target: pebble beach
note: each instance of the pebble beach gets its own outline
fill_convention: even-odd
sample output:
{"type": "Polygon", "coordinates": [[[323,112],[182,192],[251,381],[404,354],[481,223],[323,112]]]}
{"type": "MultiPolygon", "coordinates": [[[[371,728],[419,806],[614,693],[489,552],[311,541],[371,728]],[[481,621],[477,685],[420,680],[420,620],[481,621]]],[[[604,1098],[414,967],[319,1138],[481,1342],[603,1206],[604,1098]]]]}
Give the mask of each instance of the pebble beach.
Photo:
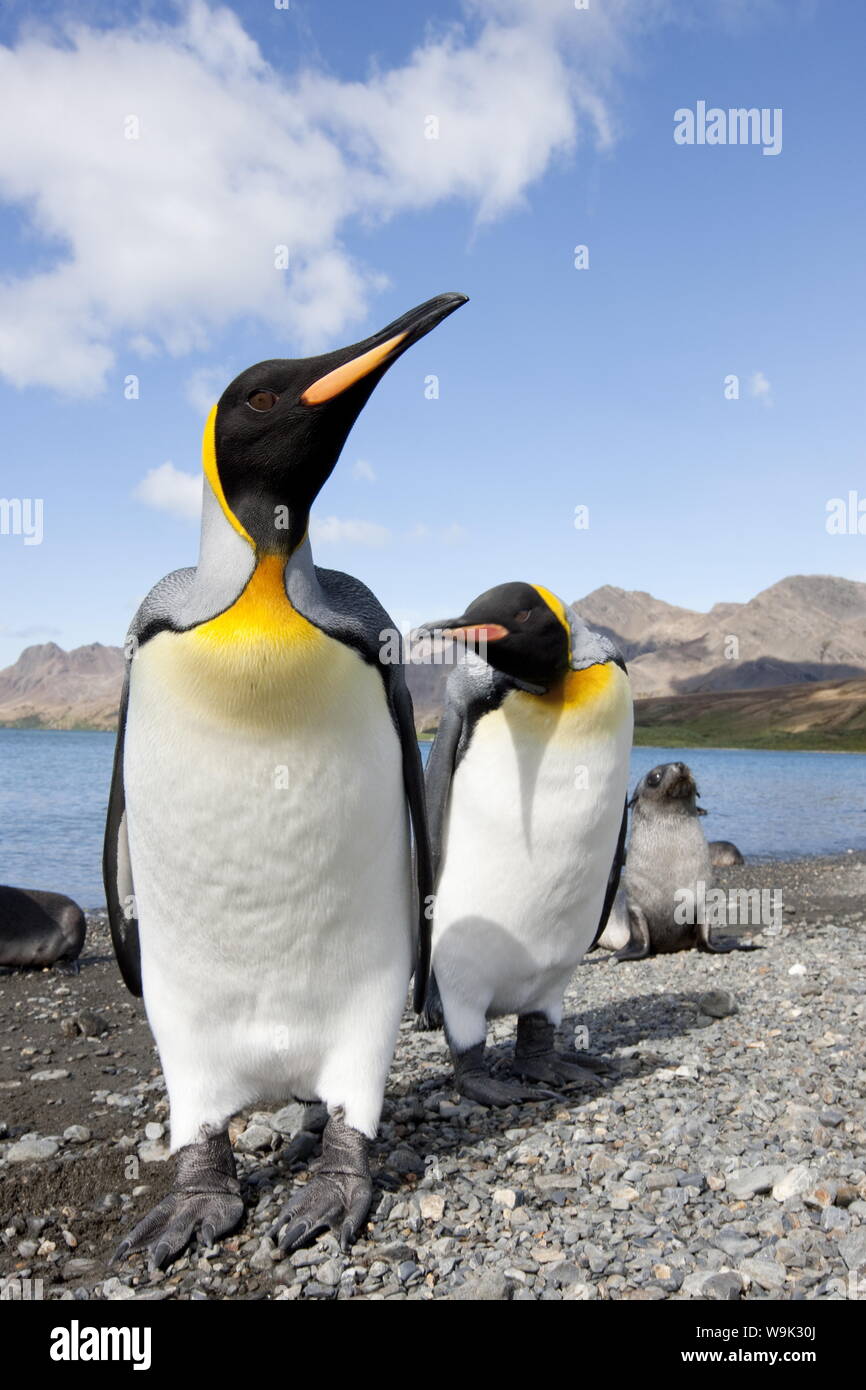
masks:
{"type": "MultiPolygon", "coordinates": [[[[165,1088],[142,1005],[126,993],[114,962],[104,913],[92,913],[78,977],[43,971],[0,974],[0,1281],[25,1281],[30,1296],[54,1300],[667,1300],[866,1299],[866,1060],[866,853],[753,864],[719,872],[721,886],[776,889],[784,904],[781,927],[760,937],[764,949],[719,956],[691,952],[621,965],[597,950],[577,969],[568,996],[559,1045],[577,1042],[603,1065],[596,1086],[563,1092],[563,1099],[487,1111],[457,1097],[442,1034],[416,1032],[408,1011],[401,1030],[374,1155],[375,1203],[363,1236],[347,1255],[330,1235],[285,1259],[266,1234],[289,1190],[306,1179],[306,1162],[293,1161],[292,1136],[311,1119],[300,1105],[236,1117],[231,1126],[248,1214],[240,1230],[212,1249],[193,1248],[166,1271],[150,1271],[142,1254],[109,1263],[122,1236],[170,1187],[165,1088]]],[[[500,1068],[507,1069],[515,1020],[493,1022],[488,1036],[500,1068]]]]}

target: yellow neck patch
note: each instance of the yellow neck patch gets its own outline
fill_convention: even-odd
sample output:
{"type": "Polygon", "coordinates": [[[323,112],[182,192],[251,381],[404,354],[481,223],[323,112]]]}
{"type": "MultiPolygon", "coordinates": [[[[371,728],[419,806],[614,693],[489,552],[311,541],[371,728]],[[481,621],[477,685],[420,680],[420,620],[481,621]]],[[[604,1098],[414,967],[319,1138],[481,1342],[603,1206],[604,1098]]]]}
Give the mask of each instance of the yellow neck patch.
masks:
{"type": "Polygon", "coordinates": [[[595,664],[579,671],[570,671],[543,696],[517,690],[508,693],[502,709],[510,721],[515,716],[538,737],[545,741],[579,739],[598,734],[607,734],[619,728],[623,720],[628,718],[631,705],[630,685],[625,673],[613,662],[595,664]]]}
{"type": "Polygon", "coordinates": [[[598,663],[577,671],[569,671],[561,680],[542,696],[534,697],[543,705],[547,704],[552,707],[567,709],[589,704],[607,693],[614,677],[614,672],[620,672],[620,668],[609,662],[602,664],[598,663]]]}
{"type": "Polygon", "coordinates": [[[290,603],[285,590],[285,556],[266,554],[260,558],[246,587],[230,609],[192,630],[199,639],[220,646],[282,646],[315,641],[321,637],[320,631],[307,621],[290,603]]]}
{"type": "Polygon", "coordinates": [[[298,726],[327,707],[328,692],[345,668],[358,660],[355,653],[333,641],[295,610],[285,592],[285,556],[262,555],[246,587],[232,607],[216,617],[182,634],[166,634],[164,682],[178,689],[205,717],[226,720],[239,727],[276,729],[298,726]]]}
{"type": "Polygon", "coordinates": [[[543,586],[533,585],[536,591],[556,616],[566,631],[568,642],[568,653],[570,661],[572,654],[572,633],[571,626],[566,613],[565,605],[557,596],[543,586]]]}
{"type": "Polygon", "coordinates": [[[217,466],[215,439],[215,425],[217,410],[216,404],[211,410],[205,425],[202,444],[202,459],[204,475],[219,503],[224,515],[234,530],[246,540],[253,547],[253,540],[229,507],[225,497],[217,466]]]}

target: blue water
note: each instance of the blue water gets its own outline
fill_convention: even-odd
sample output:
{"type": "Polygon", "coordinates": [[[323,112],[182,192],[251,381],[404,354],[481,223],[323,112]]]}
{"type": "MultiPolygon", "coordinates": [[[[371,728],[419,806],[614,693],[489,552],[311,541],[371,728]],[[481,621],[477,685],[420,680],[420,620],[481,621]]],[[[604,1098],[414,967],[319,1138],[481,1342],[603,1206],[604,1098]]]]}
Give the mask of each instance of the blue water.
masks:
{"type": "MultiPolygon", "coordinates": [[[[663,761],[686,761],[694,771],[708,815],[703,825],[709,839],[732,839],[747,856],[793,858],[807,855],[866,849],[866,755],[736,750],[640,748],[633,751],[631,786],[648,769],[663,761]]],[[[0,882],[67,892],[88,908],[105,904],[101,878],[102,839],[115,736],[106,733],[0,730],[0,882]]],[[[421,745],[426,760],[430,745],[421,745]]]]}

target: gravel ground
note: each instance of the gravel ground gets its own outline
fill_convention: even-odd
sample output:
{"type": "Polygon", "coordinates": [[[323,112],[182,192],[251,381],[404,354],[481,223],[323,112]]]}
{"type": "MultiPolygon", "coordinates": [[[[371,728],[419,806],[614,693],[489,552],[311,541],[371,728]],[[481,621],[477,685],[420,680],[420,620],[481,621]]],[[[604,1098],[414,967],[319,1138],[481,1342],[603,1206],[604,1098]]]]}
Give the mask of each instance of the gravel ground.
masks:
{"type": "MultiPolygon", "coordinates": [[[[48,1299],[641,1299],[767,1299],[866,1298],[866,1070],[862,1048],[866,1003],[866,854],[751,865],[719,874],[721,884],[781,889],[785,924],[760,951],[713,957],[694,952],[620,965],[595,952],[578,971],[568,997],[561,1042],[579,1041],[609,1066],[596,1089],[571,1092],[568,1099],[487,1112],[456,1097],[442,1036],[414,1033],[408,1014],[402,1028],[374,1156],[376,1191],[370,1224],[348,1257],[330,1236],[284,1260],[264,1233],[294,1181],[304,1181],[305,1165],[285,1162],[285,1143],[304,1117],[300,1106],[240,1117],[232,1125],[248,1211],[242,1230],[213,1249],[189,1253],[164,1273],[150,1273],[141,1255],[111,1267],[108,1261],[122,1234],[169,1188],[171,1175],[164,1138],[167,1112],[163,1081],[141,1005],[125,992],[112,960],[104,914],[92,914],[80,976],[25,972],[0,976],[0,1277],[39,1280],[48,1299]]],[[[490,1028],[499,1066],[508,1064],[515,1023],[504,1019],[490,1028]]]]}

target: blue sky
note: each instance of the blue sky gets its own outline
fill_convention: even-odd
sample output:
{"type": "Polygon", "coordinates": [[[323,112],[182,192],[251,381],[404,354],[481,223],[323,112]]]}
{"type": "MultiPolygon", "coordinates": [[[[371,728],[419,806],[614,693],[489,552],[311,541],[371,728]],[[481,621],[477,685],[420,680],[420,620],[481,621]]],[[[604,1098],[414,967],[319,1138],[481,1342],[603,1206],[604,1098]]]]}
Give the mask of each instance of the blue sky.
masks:
{"type": "Polygon", "coordinates": [[[573,599],[604,583],[645,590],[689,608],[746,598],[790,573],[832,573],[866,581],[866,536],[826,533],[827,499],[866,489],[863,462],[863,182],[858,173],[866,10],[853,0],[722,7],[665,0],[593,0],[584,14],[562,0],[477,0],[472,4],[330,3],[145,6],[11,2],[0,21],[0,105],[19,133],[0,159],[0,408],[4,422],[0,497],[44,499],[43,543],[0,534],[0,666],[33,641],[120,643],[139,598],[167,571],[196,561],[195,493],[204,407],[239,370],[264,357],[301,355],[360,338],[436,292],[462,289],[472,301],[404,357],[376,388],[317,507],[316,560],[361,576],[403,624],[452,612],[490,584],[524,577],[573,599]],[[782,153],[766,157],[758,146],[677,146],[673,112],[697,104],[783,109],[782,153]],[[439,113],[440,140],[424,140],[424,117],[439,113]],[[289,272],[273,268],[276,244],[289,245],[289,272]],[[589,269],[574,269],[575,245],[589,246],[589,269]],[[139,399],[123,398],[127,374],[139,376],[139,399]],[[740,377],[739,400],[724,398],[728,374],[740,377]],[[122,133],[129,114],[141,121],[137,142],[122,133]],[[572,524],[577,505],[589,507],[588,530],[572,524]],[[428,375],[439,377],[439,399],[424,398],[428,375]]]}

